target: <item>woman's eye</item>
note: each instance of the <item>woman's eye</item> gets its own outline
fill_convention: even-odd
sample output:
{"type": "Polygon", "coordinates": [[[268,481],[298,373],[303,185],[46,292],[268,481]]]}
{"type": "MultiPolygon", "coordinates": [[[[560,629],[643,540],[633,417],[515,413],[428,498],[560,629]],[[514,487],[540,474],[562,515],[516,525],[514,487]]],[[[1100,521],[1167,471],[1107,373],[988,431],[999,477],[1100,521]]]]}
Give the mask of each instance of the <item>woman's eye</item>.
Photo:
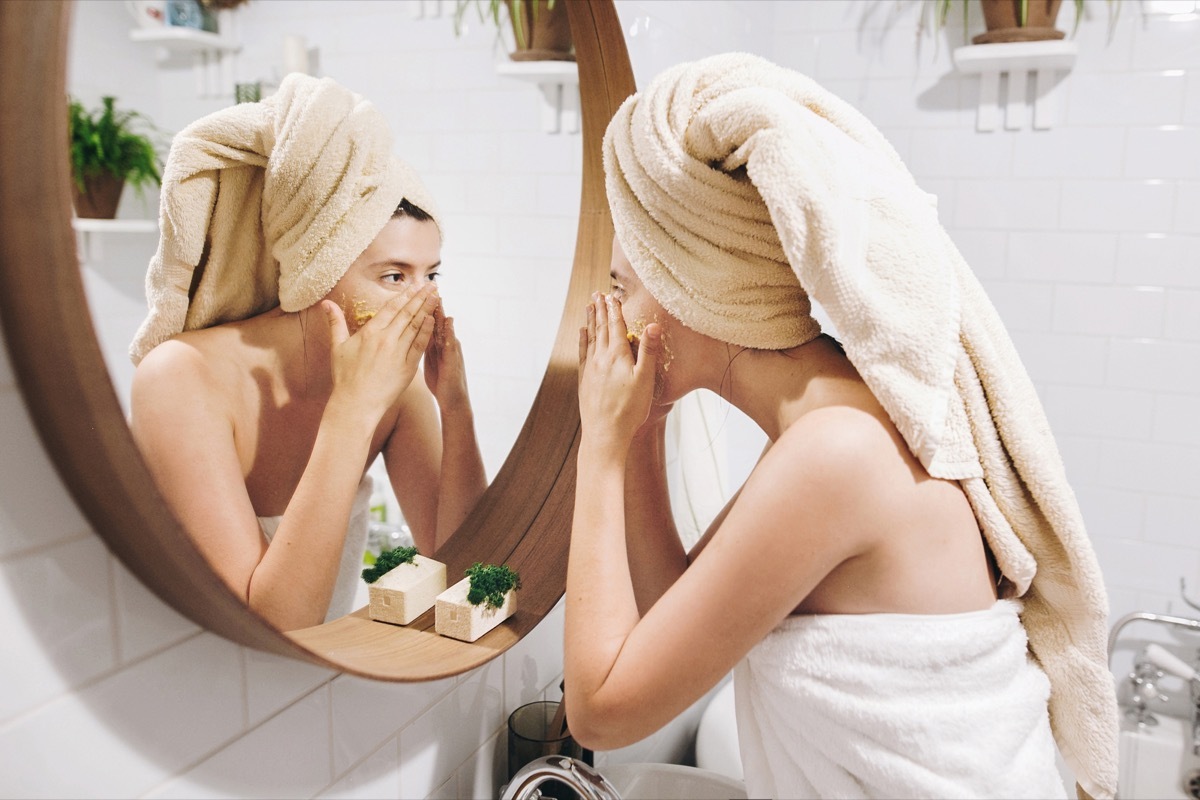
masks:
{"type": "Polygon", "coordinates": [[[383,280],[395,283],[403,283],[406,279],[403,273],[390,273],[383,276],[383,280]]]}
{"type": "Polygon", "coordinates": [[[440,277],[440,273],[434,272],[426,276],[427,280],[431,282],[436,282],[439,277],[440,277]]]}

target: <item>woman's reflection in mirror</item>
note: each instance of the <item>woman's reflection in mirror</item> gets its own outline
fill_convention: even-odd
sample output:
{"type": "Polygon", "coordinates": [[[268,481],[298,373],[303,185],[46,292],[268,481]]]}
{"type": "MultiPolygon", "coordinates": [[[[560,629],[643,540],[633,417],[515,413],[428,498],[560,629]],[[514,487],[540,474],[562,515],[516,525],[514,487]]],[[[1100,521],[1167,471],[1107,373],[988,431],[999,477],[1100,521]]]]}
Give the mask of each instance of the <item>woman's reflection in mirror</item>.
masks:
{"type": "Polygon", "coordinates": [[[486,487],[460,345],[435,283],[441,261],[442,227],[422,184],[410,168],[391,153],[391,136],[383,117],[371,104],[331,80],[290,74],[276,94],[261,103],[235,105],[196,121],[176,138],[168,157],[161,204],[162,236],[146,281],[151,311],[130,348],[137,367],[131,394],[132,433],[170,507],[219,575],[255,611],[284,631],[315,625],[351,611],[366,549],[371,485],[367,470],[382,453],[389,479],[420,552],[432,556],[468,514],[486,487]]]}

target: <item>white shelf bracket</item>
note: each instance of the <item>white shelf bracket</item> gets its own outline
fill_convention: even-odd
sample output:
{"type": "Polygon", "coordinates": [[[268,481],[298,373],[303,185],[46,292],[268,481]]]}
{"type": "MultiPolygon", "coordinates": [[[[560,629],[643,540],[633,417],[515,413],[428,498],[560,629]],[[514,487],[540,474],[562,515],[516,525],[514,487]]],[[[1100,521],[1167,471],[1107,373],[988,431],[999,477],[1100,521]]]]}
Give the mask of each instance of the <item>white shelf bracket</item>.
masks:
{"type": "Polygon", "coordinates": [[[578,133],[580,129],[580,107],[577,66],[574,62],[556,61],[501,62],[496,68],[499,74],[537,84],[541,94],[542,102],[541,116],[542,130],[547,133],[578,133]]]}
{"type": "Polygon", "coordinates": [[[429,19],[441,17],[443,10],[443,0],[410,0],[410,8],[411,14],[414,19],[429,19]]]}
{"type": "Polygon", "coordinates": [[[191,28],[168,26],[157,28],[138,28],[129,32],[132,41],[154,44],[159,62],[167,61],[173,52],[191,52],[193,76],[196,95],[201,98],[217,98],[229,94],[233,91],[237,54],[240,49],[236,17],[231,9],[224,9],[218,12],[219,27],[223,35],[191,28]]]}
{"type": "Polygon", "coordinates": [[[981,133],[997,130],[1001,124],[1000,91],[1001,75],[1006,75],[1006,93],[1003,115],[1003,127],[1009,130],[1020,130],[1026,127],[1032,118],[1032,127],[1036,129],[1050,129],[1056,119],[1061,96],[1059,74],[1072,69],[1077,53],[1077,44],[1062,40],[998,43],[959,47],[954,52],[954,62],[960,73],[980,75],[980,90],[976,127],[981,133]],[[1030,72],[1034,75],[1034,94],[1031,113],[1028,89],[1030,72]]]}
{"type": "Polygon", "coordinates": [[[107,233],[126,234],[157,234],[158,230],[157,222],[153,220],[133,219],[107,219],[73,218],[72,224],[79,238],[78,252],[85,263],[97,263],[103,260],[103,250],[100,242],[102,235],[107,233]]]}

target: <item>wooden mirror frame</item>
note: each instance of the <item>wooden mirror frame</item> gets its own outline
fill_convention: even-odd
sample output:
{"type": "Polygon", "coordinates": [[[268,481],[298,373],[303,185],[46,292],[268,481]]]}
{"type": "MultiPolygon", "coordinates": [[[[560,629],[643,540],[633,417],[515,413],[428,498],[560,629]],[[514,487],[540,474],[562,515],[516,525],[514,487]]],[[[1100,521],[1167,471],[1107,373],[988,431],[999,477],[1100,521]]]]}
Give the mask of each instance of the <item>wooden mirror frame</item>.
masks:
{"type": "Polygon", "coordinates": [[[582,197],[573,268],[565,306],[548,367],[530,412],[508,458],[476,508],[438,555],[453,579],[474,561],[509,564],[523,576],[518,614],[471,645],[434,634],[432,610],[407,628],[372,622],[363,609],[324,625],[284,634],[254,612],[221,581],[168,508],[132,438],[91,322],[73,232],[67,133],[66,78],[71,4],[27,0],[0,3],[0,320],[18,384],[47,453],[82,512],[113,553],[160,598],[197,624],[237,643],[364,677],[395,681],[431,680],[465,672],[500,655],[536,626],[564,594],[579,428],[576,391],[579,324],[590,293],[607,288],[613,229],[605,195],[601,149],[604,128],[621,102],[635,90],[632,70],[613,0],[576,0],[566,3],[577,56],[583,124],[582,197]]]}

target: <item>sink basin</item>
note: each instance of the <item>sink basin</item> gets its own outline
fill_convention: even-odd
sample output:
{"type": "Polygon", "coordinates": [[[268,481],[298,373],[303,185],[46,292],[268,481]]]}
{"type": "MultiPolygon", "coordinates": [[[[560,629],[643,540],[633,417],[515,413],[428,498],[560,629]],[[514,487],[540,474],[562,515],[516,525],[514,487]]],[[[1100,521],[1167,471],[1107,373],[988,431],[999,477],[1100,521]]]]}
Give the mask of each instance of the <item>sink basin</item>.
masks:
{"type": "Polygon", "coordinates": [[[1158,725],[1140,728],[1134,724],[1124,723],[1120,735],[1120,756],[1118,796],[1132,800],[1143,798],[1154,798],[1158,800],[1187,800],[1198,795],[1189,793],[1189,782],[1200,782],[1200,758],[1192,753],[1191,721],[1157,713],[1158,725]]]}
{"type": "Polygon", "coordinates": [[[656,763],[606,765],[602,772],[624,800],[721,800],[732,799],[743,800],[748,797],[743,782],[718,773],[693,767],[656,763]]]}

